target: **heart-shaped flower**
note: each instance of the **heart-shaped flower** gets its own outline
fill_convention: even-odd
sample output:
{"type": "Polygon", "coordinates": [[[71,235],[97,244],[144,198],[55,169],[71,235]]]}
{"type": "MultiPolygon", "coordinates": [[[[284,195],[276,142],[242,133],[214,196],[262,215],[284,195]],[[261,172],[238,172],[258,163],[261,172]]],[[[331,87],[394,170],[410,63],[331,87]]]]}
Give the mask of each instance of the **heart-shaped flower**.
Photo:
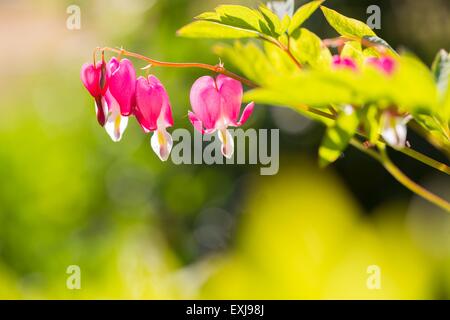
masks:
{"type": "Polygon", "coordinates": [[[247,105],[242,114],[240,120],[238,120],[241,108],[243,94],[243,90],[241,82],[223,75],[219,75],[216,79],[206,76],[199,78],[194,84],[191,90],[190,97],[193,112],[189,112],[189,119],[195,128],[203,134],[210,134],[218,131],[220,140],[222,143],[222,153],[226,158],[231,158],[234,152],[234,143],[233,138],[227,129],[230,126],[239,127],[246,123],[253,111],[254,107],[254,102],[247,105]]]}

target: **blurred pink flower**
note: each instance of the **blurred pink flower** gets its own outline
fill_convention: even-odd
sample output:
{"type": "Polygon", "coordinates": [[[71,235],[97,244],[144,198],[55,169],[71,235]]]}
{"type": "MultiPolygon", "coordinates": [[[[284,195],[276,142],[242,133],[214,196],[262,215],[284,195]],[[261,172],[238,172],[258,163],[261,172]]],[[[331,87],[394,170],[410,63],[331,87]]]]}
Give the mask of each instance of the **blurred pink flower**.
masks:
{"type": "Polygon", "coordinates": [[[334,55],[333,58],[332,63],[333,67],[338,68],[349,69],[355,71],[357,70],[357,66],[354,60],[348,57],[342,57],[338,55],[334,55]]]}
{"type": "Polygon", "coordinates": [[[199,78],[194,84],[191,90],[190,97],[193,112],[189,112],[189,119],[195,128],[203,134],[210,134],[218,131],[219,138],[222,143],[222,153],[226,158],[231,158],[234,152],[234,142],[233,138],[227,129],[230,126],[239,127],[246,123],[246,122],[253,112],[254,106],[253,102],[246,106],[239,121],[238,120],[241,108],[243,92],[242,84],[238,81],[223,75],[219,75],[216,79],[206,76],[199,78]]]}
{"type": "Polygon", "coordinates": [[[173,120],[171,107],[168,95],[164,87],[158,79],[151,74],[148,78],[140,77],[137,79],[136,88],[136,105],[134,113],[139,123],[145,132],[154,132],[151,141],[152,148],[162,161],[166,161],[168,158],[172,149],[173,143],[172,137],[166,130],[167,127],[173,126],[173,120]]]}
{"type": "Polygon", "coordinates": [[[383,57],[379,58],[373,57],[371,57],[366,59],[366,63],[373,66],[379,70],[389,75],[393,74],[395,70],[396,66],[396,62],[393,58],[389,57],[383,57]]]}

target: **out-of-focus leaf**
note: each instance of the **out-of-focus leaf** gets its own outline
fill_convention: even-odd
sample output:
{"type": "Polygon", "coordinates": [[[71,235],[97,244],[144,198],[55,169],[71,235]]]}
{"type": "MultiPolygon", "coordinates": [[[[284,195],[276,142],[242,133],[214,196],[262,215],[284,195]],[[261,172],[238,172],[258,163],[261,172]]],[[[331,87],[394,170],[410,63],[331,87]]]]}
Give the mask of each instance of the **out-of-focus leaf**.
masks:
{"type": "Polygon", "coordinates": [[[295,13],[291,20],[290,27],[289,25],[288,32],[290,34],[292,34],[301,27],[304,22],[313,14],[324,1],[325,0],[316,0],[311,2],[310,2],[300,7],[295,13]]]}
{"type": "Polygon", "coordinates": [[[342,50],[341,55],[343,57],[348,57],[352,59],[359,65],[361,65],[363,61],[364,57],[363,56],[361,43],[357,41],[350,41],[346,42],[342,50]]]}
{"type": "Polygon", "coordinates": [[[270,63],[278,74],[292,74],[297,68],[296,64],[293,61],[287,54],[287,53],[280,48],[268,42],[264,42],[264,49],[266,53],[268,60],[269,58],[270,63]]]}
{"type": "Polygon", "coordinates": [[[369,26],[362,22],[353,18],[349,18],[339,13],[334,10],[321,6],[322,11],[326,18],[329,24],[341,35],[347,37],[351,39],[359,40],[366,36],[377,36],[374,32],[369,26]]]}
{"type": "Polygon", "coordinates": [[[256,31],[248,30],[240,28],[225,25],[215,22],[203,20],[201,21],[195,21],[189,24],[178,30],[177,34],[181,36],[192,38],[206,38],[225,39],[250,38],[254,37],[258,37],[259,33],[256,31]]]}
{"type": "Polygon", "coordinates": [[[373,144],[377,142],[379,137],[381,127],[380,123],[379,110],[376,105],[372,104],[365,107],[362,112],[362,119],[364,126],[365,131],[368,137],[370,142],[373,144]]]}
{"type": "Polygon", "coordinates": [[[354,104],[359,102],[358,98],[352,91],[352,77],[344,72],[340,73],[330,73],[314,71],[303,71],[302,73],[294,76],[273,76],[267,83],[266,87],[252,90],[247,92],[244,97],[248,101],[255,101],[255,102],[294,107],[300,105],[306,105],[314,107],[327,109],[330,104],[337,104],[350,103],[354,104]]]}
{"type": "Polygon", "coordinates": [[[315,68],[322,69],[329,69],[331,62],[332,58],[331,54],[328,49],[323,47],[321,39],[316,35],[305,28],[301,28],[301,29],[297,31],[298,35],[296,35],[291,43],[291,49],[294,56],[299,61],[303,64],[307,63],[308,64],[315,68]]]}
{"type": "Polygon", "coordinates": [[[348,145],[351,139],[355,134],[359,124],[359,114],[350,106],[346,106],[342,112],[341,112],[333,125],[327,129],[325,136],[319,149],[319,163],[322,168],[334,162],[339,158],[343,151],[348,145]]]}
{"type": "Polygon", "coordinates": [[[222,57],[226,61],[230,62],[235,66],[249,79],[259,84],[263,84],[271,79],[271,75],[275,73],[274,68],[263,51],[253,42],[248,43],[244,45],[240,42],[236,42],[234,46],[224,45],[217,45],[214,49],[215,53],[222,57]]]}

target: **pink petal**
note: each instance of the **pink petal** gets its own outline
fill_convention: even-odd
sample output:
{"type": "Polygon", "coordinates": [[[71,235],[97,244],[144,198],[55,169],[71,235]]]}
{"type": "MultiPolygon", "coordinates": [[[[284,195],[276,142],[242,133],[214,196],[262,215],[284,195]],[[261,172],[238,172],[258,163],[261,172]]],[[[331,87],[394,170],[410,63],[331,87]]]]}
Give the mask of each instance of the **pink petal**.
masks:
{"type": "Polygon", "coordinates": [[[108,87],[109,77],[109,70],[105,64],[101,63],[96,66],[92,64],[84,64],[82,67],[80,76],[83,84],[85,87],[94,98],[98,98],[105,93],[108,87]]]}
{"type": "Polygon", "coordinates": [[[121,114],[124,116],[129,116],[132,112],[135,102],[136,73],[132,64],[128,59],[123,59],[119,62],[114,56],[109,63],[109,67],[111,71],[111,75],[109,81],[109,90],[120,106],[121,114]]]}
{"type": "Polygon", "coordinates": [[[159,85],[150,79],[147,79],[143,77],[139,77],[136,84],[136,107],[134,112],[137,119],[142,128],[147,132],[156,130],[158,126],[158,119],[161,113],[163,105],[164,99],[163,95],[164,89],[159,85]]]}
{"type": "Polygon", "coordinates": [[[239,121],[236,125],[236,126],[240,126],[244,125],[252,114],[254,110],[255,104],[254,102],[250,102],[245,108],[239,121]]]}
{"type": "Polygon", "coordinates": [[[189,112],[188,115],[188,117],[194,128],[200,132],[201,134],[205,134],[205,130],[203,129],[203,125],[202,121],[198,119],[198,118],[193,112],[189,112]]]}
{"type": "Polygon", "coordinates": [[[216,82],[213,78],[208,76],[205,76],[200,78],[196,81],[192,87],[190,94],[190,99],[193,111],[201,122],[202,122],[206,129],[213,129],[215,126],[221,114],[221,97],[216,86],[216,82]]]}
{"type": "Polygon", "coordinates": [[[342,57],[338,55],[334,55],[336,56],[333,56],[333,60],[332,63],[335,68],[349,69],[355,71],[357,70],[357,66],[354,60],[348,57],[342,57]]]}
{"type": "Polygon", "coordinates": [[[162,110],[163,119],[162,117],[163,124],[161,124],[165,127],[172,127],[174,124],[173,116],[172,114],[172,110],[169,97],[166,90],[164,86],[160,81],[160,80],[153,75],[150,75],[148,79],[149,83],[162,88],[162,97],[163,101],[162,110]]]}
{"type": "Polygon", "coordinates": [[[223,75],[219,75],[216,80],[216,84],[222,98],[222,113],[226,118],[227,122],[235,123],[238,119],[242,103],[243,89],[241,82],[223,75]]]}

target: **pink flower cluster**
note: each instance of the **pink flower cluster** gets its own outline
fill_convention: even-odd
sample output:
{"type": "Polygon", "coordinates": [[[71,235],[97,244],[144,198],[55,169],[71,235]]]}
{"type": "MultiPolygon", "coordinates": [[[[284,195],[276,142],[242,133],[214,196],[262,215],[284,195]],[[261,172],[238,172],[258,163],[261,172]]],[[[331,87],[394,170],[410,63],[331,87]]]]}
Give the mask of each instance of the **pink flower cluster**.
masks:
{"type": "MultiPolygon", "coordinates": [[[[146,133],[153,132],[151,143],[152,148],[162,161],[167,161],[173,145],[173,139],[166,129],[174,125],[171,106],[168,94],[162,83],[153,75],[138,78],[130,60],[113,58],[107,63],[103,61],[97,64],[84,64],[81,71],[81,80],[95,101],[96,113],[99,124],[104,127],[114,142],[120,141],[127,126],[129,117],[134,115],[140,125],[146,133]]],[[[227,128],[231,126],[238,127],[244,124],[253,112],[254,103],[250,103],[243,112],[242,117],[238,120],[242,102],[243,90],[241,82],[220,74],[216,79],[208,76],[202,77],[195,82],[191,91],[190,98],[193,112],[189,112],[189,119],[195,128],[203,134],[211,134],[217,132],[222,143],[222,152],[225,157],[231,158],[234,151],[234,144],[233,139],[227,128]]]]}
{"type": "MultiPolygon", "coordinates": [[[[392,75],[394,73],[396,65],[396,61],[390,57],[387,56],[379,58],[375,57],[370,57],[365,60],[365,64],[374,68],[388,75],[392,75]]],[[[353,71],[358,71],[358,66],[356,62],[352,58],[348,57],[342,57],[338,55],[333,56],[332,64],[335,69],[347,69],[353,71]]]]}

